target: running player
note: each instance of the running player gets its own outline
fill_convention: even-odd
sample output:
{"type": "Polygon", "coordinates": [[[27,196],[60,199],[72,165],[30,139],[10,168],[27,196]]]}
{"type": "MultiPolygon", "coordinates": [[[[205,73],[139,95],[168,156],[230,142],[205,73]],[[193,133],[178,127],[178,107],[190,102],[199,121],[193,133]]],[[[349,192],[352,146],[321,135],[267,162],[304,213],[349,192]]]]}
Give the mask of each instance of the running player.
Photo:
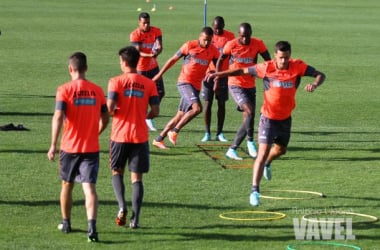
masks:
{"type": "Polygon", "coordinates": [[[210,63],[218,59],[219,53],[216,47],[211,44],[213,35],[213,31],[211,27],[204,27],[199,36],[198,40],[192,40],[185,43],[180,48],[165,64],[157,75],[152,80],[160,79],[164,73],[174,65],[180,58],[184,57],[184,59],[179,77],[178,76],[177,86],[181,96],[180,103],[176,115],[166,124],[165,128],[161,131],[160,135],[153,140],[153,145],[161,149],[168,149],[164,143],[164,138],[168,136],[170,142],[175,146],[177,142],[177,135],[182,128],[202,111],[202,106],[199,97],[199,93],[201,89],[202,80],[203,80],[210,63]]]}
{"type": "Polygon", "coordinates": [[[262,176],[269,180],[271,179],[271,170],[270,165],[273,160],[286,153],[288,144],[290,139],[292,118],[291,115],[296,105],[295,95],[301,81],[301,77],[306,76],[315,77],[314,83],[307,84],[304,88],[306,92],[312,92],[324,82],[325,78],[325,74],[317,70],[313,67],[298,59],[291,59],[291,46],[289,42],[285,41],[278,41],[275,46],[274,60],[258,64],[250,67],[233,69],[226,71],[213,74],[209,77],[217,77],[251,75],[263,79],[264,83],[264,101],[261,110],[261,115],[259,124],[258,137],[259,148],[257,157],[253,166],[253,181],[252,190],[250,196],[250,204],[253,206],[259,206],[260,191],[259,186],[262,176]]]}

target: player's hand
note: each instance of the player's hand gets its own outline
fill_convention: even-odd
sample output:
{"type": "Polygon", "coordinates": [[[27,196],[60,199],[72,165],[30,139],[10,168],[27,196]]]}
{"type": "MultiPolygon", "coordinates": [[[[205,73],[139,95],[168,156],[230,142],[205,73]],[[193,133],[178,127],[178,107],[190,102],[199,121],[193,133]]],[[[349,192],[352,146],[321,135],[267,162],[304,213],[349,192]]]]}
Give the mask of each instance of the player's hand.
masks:
{"type": "Polygon", "coordinates": [[[55,161],[56,146],[55,148],[55,146],[51,146],[47,154],[48,159],[53,162],[55,161]]]}
{"type": "Polygon", "coordinates": [[[206,75],[204,79],[204,81],[208,82],[214,78],[215,78],[215,71],[209,71],[206,75]]]}
{"type": "Polygon", "coordinates": [[[313,92],[317,87],[317,85],[315,84],[307,84],[304,88],[305,91],[309,92],[313,92]]]}

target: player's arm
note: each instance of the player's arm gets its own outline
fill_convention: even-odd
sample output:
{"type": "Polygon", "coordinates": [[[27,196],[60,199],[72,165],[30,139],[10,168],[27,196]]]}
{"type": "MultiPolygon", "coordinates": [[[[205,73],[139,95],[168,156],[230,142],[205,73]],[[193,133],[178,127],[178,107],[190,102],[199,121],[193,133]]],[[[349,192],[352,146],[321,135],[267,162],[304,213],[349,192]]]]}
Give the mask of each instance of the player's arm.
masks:
{"type": "Polygon", "coordinates": [[[56,147],[58,142],[58,138],[63,124],[65,114],[64,110],[56,109],[53,116],[52,121],[51,141],[51,143],[47,156],[50,161],[54,161],[57,148],[56,147]]]}
{"type": "Polygon", "coordinates": [[[146,119],[152,119],[158,116],[159,115],[160,107],[159,109],[159,104],[150,104],[150,110],[147,115],[146,119]]]}
{"type": "Polygon", "coordinates": [[[151,53],[146,53],[141,50],[142,44],[141,42],[135,42],[131,41],[131,45],[135,47],[138,50],[141,57],[152,57],[156,56],[153,52],[151,53]]]}
{"type": "Polygon", "coordinates": [[[268,50],[267,50],[262,53],[260,53],[261,57],[266,61],[272,60],[271,59],[271,58],[270,54],[268,50]]]}
{"type": "Polygon", "coordinates": [[[222,78],[230,76],[237,76],[249,74],[252,74],[252,72],[250,72],[248,67],[244,68],[230,69],[229,70],[221,71],[210,74],[207,76],[207,80],[209,80],[212,78],[214,78],[214,81],[220,79],[218,78],[222,78]]]}
{"type": "Polygon", "coordinates": [[[220,71],[221,67],[221,64],[222,66],[224,60],[226,60],[226,59],[228,56],[229,55],[221,54],[216,63],[215,67],[217,72],[220,71]]]}
{"type": "Polygon", "coordinates": [[[306,85],[304,89],[308,92],[312,92],[317,88],[324,82],[326,78],[325,74],[319,71],[315,70],[310,74],[307,74],[307,76],[310,76],[315,78],[314,82],[306,85]]]}
{"type": "Polygon", "coordinates": [[[153,45],[152,52],[155,57],[157,57],[163,50],[162,36],[158,36],[157,38],[156,36],[154,47],[153,45]]]}
{"type": "Polygon", "coordinates": [[[161,78],[163,74],[173,66],[182,56],[183,55],[179,52],[178,52],[174,55],[168,60],[166,62],[161,69],[158,74],[153,77],[152,80],[155,81],[156,81],[161,78]]]}
{"type": "Polygon", "coordinates": [[[116,105],[117,98],[118,96],[116,92],[109,91],[108,93],[107,104],[108,114],[110,115],[114,115],[116,111],[117,108],[116,105]]]}
{"type": "Polygon", "coordinates": [[[99,134],[101,134],[107,126],[109,122],[109,115],[107,105],[105,104],[106,105],[102,105],[101,110],[101,114],[99,124],[99,134]]]}

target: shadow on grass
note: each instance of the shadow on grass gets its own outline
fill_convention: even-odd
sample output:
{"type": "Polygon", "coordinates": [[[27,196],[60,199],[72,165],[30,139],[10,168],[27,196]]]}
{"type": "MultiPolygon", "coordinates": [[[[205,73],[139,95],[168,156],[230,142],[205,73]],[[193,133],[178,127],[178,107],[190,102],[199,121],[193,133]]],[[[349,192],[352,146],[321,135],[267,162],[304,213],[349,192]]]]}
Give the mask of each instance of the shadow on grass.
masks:
{"type": "MultiPolygon", "coordinates": [[[[175,208],[173,209],[180,208],[186,208],[203,210],[212,209],[226,210],[227,209],[236,209],[236,206],[232,206],[228,207],[224,206],[212,206],[196,204],[191,204],[169,203],[145,202],[144,202],[142,207],[157,207],[166,209],[175,208]]],[[[11,201],[11,200],[0,200],[0,205],[30,206],[32,207],[41,206],[59,206],[59,200],[44,200],[38,201],[18,200],[20,201],[15,200],[11,201]]],[[[112,206],[117,205],[116,199],[114,200],[99,200],[99,206],[112,206]]],[[[73,206],[82,206],[86,203],[83,199],[73,201],[73,206]]],[[[130,202],[127,202],[127,205],[130,206],[130,202]]]]}
{"type": "Polygon", "coordinates": [[[51,112],[47,113],[39,112],[0,112],[0,115],[3,116],[51,116],[54,114],[51,112]]]}

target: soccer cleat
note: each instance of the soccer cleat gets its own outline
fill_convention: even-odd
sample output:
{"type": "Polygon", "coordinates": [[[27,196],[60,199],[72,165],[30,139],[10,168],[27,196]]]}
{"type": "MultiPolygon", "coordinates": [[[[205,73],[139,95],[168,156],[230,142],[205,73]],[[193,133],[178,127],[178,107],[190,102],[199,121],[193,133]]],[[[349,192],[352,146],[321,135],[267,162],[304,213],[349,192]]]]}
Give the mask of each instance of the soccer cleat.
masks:
{"type": "Polygon", "coordinates": [[[266,180],[270,181],[272,177],[271,170],[271,168],[269,164],[265,165],[264,168],[263,175],[266,180]]]}
{"type": "Polygon", "coordinates": [[[129,226],[130,226],[131,229],[136,229],[140,228],[138,224],[132,221],[131,221],[129,226]]]}
{"type": "Polygon", "coordinates": [[[221,133],[217,135],[216,138],[217,141],[225,142],[229,142],[228,141],[225,137],[223,133],[221,133]]]}
{"type": "Polygon", "coordinates": [[[211,140],[211,136],[210,133],[205,133],[204,137],[201,139],[201,143],[202,142],[210,141],[211,140]]]}
{"type": "Polygon", "coordinates": [[[178,133],[173,131],[169,131],[167,135],[168,135],[169,141],[174,145],[176,145],[176,141],[177,139],[178,133]]]}
{"type": "Polygon", "coordinates": [[[260,202],[259,203],[260,194],[257,192],[255,191],[251,193],[250,196],[250,204],[253,206],[258,206],[260,202]]]}
{"type": "Polygon", "coordinates": [[[72,231],[71,226],[69,223],[63,221],[58,225],[58,229],[62,231],[64,233],[70,233],[72,231]]]}
{"type": "Polygon", "coordinates": [[[89,232],[88,235],[88,242],[97,242],[99,241],[98,234],[97,232],[89,232]]]}
{"type": "Polygon", "coordinates": [[[124,226],[126,223],[126,219],[127,211],[120,210],[118,213],[118,214],[115,221],[117,222],[115,223],[119,226],[124,226]]]}
{"type": "Polygon", "coordinates": [[[254,142],[252,141],[247,141],[247,146],[249,155],[253,158],[256,158],[257,156],[257,150],[254,142]]]}
{"type": "Polygon", "coordinates": [[[163,150],[169,149],[168,146],[167,148],[163,140],[161,141],[157,141],[154,139],[152,143],[154,146],[160,149],[165,149],[163,150]]]}
{"type": "Polygon", "coordinates": [[[226,154],[226,157],[233,160],[243,160],[243,158],[239,157],[236,150],[235,150],[231,148],[229,148],[226,154]]]}
{"type": "Polygon", "coordinates": [[[150,131],[157,131],[157,129],[155,127],[153,119],[146,119],[146,123],[150,131]]]}

